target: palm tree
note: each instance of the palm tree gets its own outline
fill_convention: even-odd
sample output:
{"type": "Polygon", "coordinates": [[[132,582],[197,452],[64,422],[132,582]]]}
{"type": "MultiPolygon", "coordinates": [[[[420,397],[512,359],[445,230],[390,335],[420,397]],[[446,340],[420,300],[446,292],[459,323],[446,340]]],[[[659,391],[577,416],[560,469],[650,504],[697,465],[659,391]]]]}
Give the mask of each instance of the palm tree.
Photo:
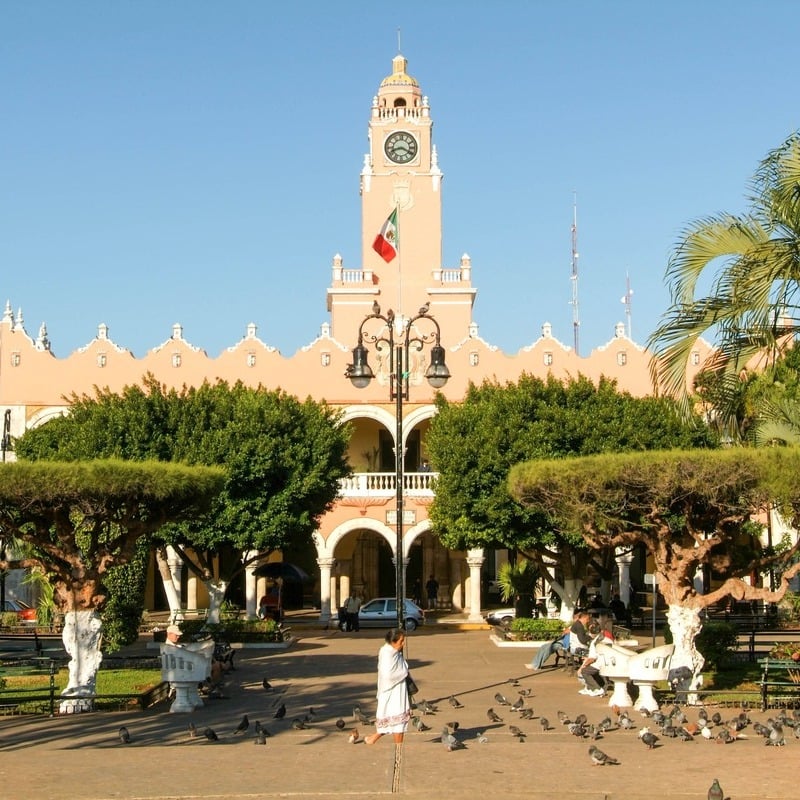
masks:
{"type": "MultiPolygon", "coordinates": [[[[655,353],[650,367],[655,381],[667,393],[680,398],[688,409],[690,387],[686,387],[686,369],[698,338],[705,335],[718,346],[703,368],[718,374],[723,398],[738,399],[740,379],[746,366],[757,356],[762,358],[761,366],[774,362],[798,331],[798,293],[800,289],[800,133],[794,133],[778,148],[771,151],[761,163],[752,181],[751,210],[743,215],[722,214],[697,220],[687,227],[671,257],[666,274],[673,303],[650,338],[649,347],[655,353]],[[698,289],[700,284],[708,285],[712,287],[705,297],[698,289]]],[[[732,405],[720,400],[715,410],[723,422],[732,418],[732,405]]]]}

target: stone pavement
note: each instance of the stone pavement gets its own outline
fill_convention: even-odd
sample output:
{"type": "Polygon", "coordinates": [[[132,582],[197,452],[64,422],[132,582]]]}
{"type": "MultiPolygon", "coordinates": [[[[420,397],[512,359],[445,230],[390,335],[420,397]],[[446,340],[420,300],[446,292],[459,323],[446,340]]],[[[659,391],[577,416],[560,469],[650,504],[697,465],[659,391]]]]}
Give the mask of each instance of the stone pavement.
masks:
{"type": "MultiPolygon", "coordinates": [[[[596,724],[609,711],[603,700],[577,695],[577,680],[558,669],[532,673],[524,668],[533,651],[494,646],[487,630],[461,630],[453,626],[429,626],[408,637],[408,656],[421,697],[437,703],[439,711],[423,717],[431,731],[409,733],[399,753],[387,736],[373,746],[347,744],[347,731],[357,726],[362,736],[373,728],[352,723],[352,707],[358,702],[366,713],[374,712],[376,655],[384,632],[372,629],[348,634],[295,625],[298,641],[287,651],[242,650],[225,689],[229,699],[214,700],[191,715],[169,714],[165,705],[143,712],[106,713],[54,718],[0,717],[0,796],[3,800],[136,798],[155,800],[166,798],[239,799],[290,797],[365,800],[396,794],[433,800],[446,796],[473,798],[490,790],[510,800],[520,798],[574,800],[689,798],[705,799],[712,779],[717,776],[730,800],[766,800],[796,796],[799,741],[789,734],[785,748],[768,747],[748,729],[749,739],[722,746],[699,738],[690,743],[662,739],[654,750],[648,750],[633,732],[616,730],[595,744],[622,763],[618,766],[593,767],[587,753],[590,742],[576,739],[558,721],[556,712],[585,713],[596,724]],[[518,690],[509,679],[533,691],[528,701],[537,718],[521,721],[494,700],[496,691],[516,700],[518,690]],[[458,733],[467,748],[448,753],[437,740],[443,724],[455,720],[461,724],[458,733]],[[201,729],[211,725],[220,736],[218,743],[188,736],[189,721],[201,729]],[[252,725],[258,719],[272,734],[265,747],[253,744],[252,725]],[[290,720],[307,713],[313,707],[316,719],[307,730],[294,730],[290,720]],[[232,733],[245,711],[252,726],[243,738],[232,733]],[[117,730],[122,723],[129,728],[133,740],[128,746],[118,743],[117,730]],[[508,723],[518,725],[527,735],[522,743],[508,732],[508,723]],[[274,720],[275,708],[284,701],[288,709],[285,721],[274,720]],[[492,705],[504,723],[490,724],[485,711],[492,705]],[[454,710],[446,699],[454,693],[465,708],[454,710]],[[266,694],[260,684],[265,676],[277,687],[266,694]],[[549,718],[552,729],[543,733],[538,717],[549,718]],[[348,722],[344,734],[333,724],[340,716],[348,722]],[[485,733],[488,743],[477,742],[478,733],[485,733]]],[[[751,712],[754,720],[767,716],[751,712]]],[[[721,709],[725,718],[734,711],[721,709]]]]}

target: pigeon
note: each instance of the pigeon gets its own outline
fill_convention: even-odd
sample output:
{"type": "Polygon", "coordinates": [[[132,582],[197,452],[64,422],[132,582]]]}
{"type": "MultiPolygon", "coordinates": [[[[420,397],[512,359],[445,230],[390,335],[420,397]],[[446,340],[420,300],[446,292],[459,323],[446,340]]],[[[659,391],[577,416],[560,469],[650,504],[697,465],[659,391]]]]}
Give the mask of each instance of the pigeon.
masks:
{"type": "Polygon", "coordinates": [[[717,778],[715,778],[712,783],[708,791],[707,796],[707,800],[724,800],[724,793],[717,778]]]}
{"type": "Polygon", "coordinates": [[[678,734],[678,729],[673,725],[668,723],[661,728],[661,732],[662,736],[669,738],[677,738],[678,734]]]}
{"type": "Polygon", "coordinates": [[[578,714],[575,718],[574,722],[580,725],[585,725],[587,722],[587,716],[584,714],[578,714]]]}
{"type": "Polygon", "coordinates": [[[609,756],[594,745],[589,747],[588,752],[593,765],[618,765],[620,762],[616,759],[609,756]]]}
{"type": "Polygon", "coordinates": [[[713,737],[711,730],[708,726],[704,726],[706,727],[702,727],[700,732],[703,738],[710,741],[713,737]]]}
{"type": "Polygon", "coordinates": [[[636,727],[636,723],[626,714],[622,714],[619,719],[619,725],[623,730],[628,731],[632,731],[636,727]]]}
{"type": "Polygon", "coordinates": [[[196,726],[193,722],[189,722],[188,725],[188,729],[190,738],[196,738],[197,734],[196,726]]]}
{"type": "Polygon", "coordinates": [[[658,741],[658,737],[654,734],[646,727],[641,729],[639,733],[639,737],[642,741],[649,749],[653,749],[658,741]]]}
{"type": "Polygon", "coordinates": [[[131,737],[129,732],[126,726],[122,725],[119,729],[118,734],[119,739],[122,744],[129,744],[131,741],[131,737]]]}
{"type": "Polygon", "coordinates": [[[354,744],[359,741],[359,732],[357,728],[355,728],[350,731],[348,738],[348,743],[354,744]]]}
{"type": "Polygon", "coordinates": [[[502,693],[498,692],[494,696],[495,701],[501,706],[510,705],[509,701],[506,698],[502,693]]]}
{"type": "Polygon", "coordinates": [[[263,735],[266,739],[272,736],[267,729],[257,720],[254,725],[254,730],[256,735],[259,736],[263,735]]]}
{"type": "Polygon", "coordinates": [[[307,729],[307,725],[303,720],[299,718],[294,718],[291,723],[293,729],[298,730],[302,730],[307,729]]]}
{"type": "Polygon", "coordinates": [[[423,714],[432,714],[438,712],[438,707],[426,700],[421,700],[417,702],[417,707],[422,710],[423,714]]]}
{"type": "Polygon", "coordinates": [[[778,723],[774,723],[770,730],[768,738],[766,740],[766,744],[770,746],[785,746],[785,739],[782,726],[778,723]]]}
{"type": "Polygon", "coordinates": [[[597,729],[602,732],[609,731],[613,728],[613,723],[610,717],[606,716],[597,724],[597,729]]]}
{"type": "Polygon", "coordinates": [[[529,687],[524,689],[520,689],[519,691],[519,695],[523,697],[529,697],[532,695],[532,691],[529,687]]]}
{"type": "Polygon", "coordinates": [[[716,712],[712,715],[711,720],[714,725],[720,725],[722,721],[722,718],[720,712],[716,712]]]}
{"type": "Polygon", "coordinates": [[[445,727],[442,731],[441,738],[442,743],[448,751],[451,751],[459,749],[464,749],[465,745],[461,742],[445,727]]]}
{"type": "Polygon", "coordinates": [[[519,713],[520,719],[526,719],[531,720],[534,716],[534,712],[533,708],[523,708],[519,713]]]}
{"type": "Polygon", "coordinates": [[[286,714],[286,707],[285,703],[281,703],[281,704],[276,711],[273,718],[279,719],[283,719],[286,714]]]}
{"type": "Polygon", "coordinates": [[[451,721],[453,722],[449,722],[445,723],[446,727],[452,732],[454,732],[458,730],[461,724],[457,721],[451,721]]]}
{"type": "Polygon", "coordinates": [[[682,741],[694,741],[693,735],[684,727],[681,727],[678,731],[678,738],[682,741]]]}
{"type": "Polygon", "coordinates": [[[521,711],[524,706],[524,699],[521,695],[515,702],[510,705],[510,711],[515,712],[521,711]]]}
{"type": "Polygon", "coordinates": [[[541,727],[543,732],[551,730],[549,720],[545,717],[540,717],[539,723],[541,727]]]}
{"type": "Polygon", "coordinates": [[[452,707],[456,709],[462,709],[464,706],[454,695],[450,695],[449,702],[452,707]]]}
{"type": "Polygon", "coordinates": [[[583,738],[586,734],[587,730],[585,726],[576,722],[572,722],[567,726],[569,733],[579,738],[583,738]]]}
{"type": "Polygon", "coordinates": [[[518,738],[524,738],[526,735],[521,729],[513,725],[509,725],[509,732],[514,736],[518,738]]]}
{"type": "Polygon", "coordinates": [[[263,730],[256,733],[256,737],[254,739],[254,744],[261,745],[266,745],[266,741],[267,737],[263,730]]]}
{"type": "Polygon", "coordinates": [[[338,730],[342,730],[344,729],[346,725],[345,721],[341,718],[338,718],[335,723],[335,725],[338,730]]]}
{"type": "Polygon", "coordinates": [[[557,717],[562,725],[568,725],[573,721],[562,711],[557,711],[557,717]]]}
{"type": "Polygon", "coordinates": [[[727,744],[732,742],[736,739],[727,728],[722,728],[715,738],[715,742],[719,744],[727,744]]]}
{"type": "Polygon", "coordinates": [[[493,708],[489,708],[486,713],[487,713],[487,718],[492,722],[499,723],[503,722],[502,718],[497,715],[493,708]]]}
{"type": "Polygon", "coordinates": [[[243,734],[248,730],[249,726],[249,722],[248,715],[244,714],[241,720],[236,728],[232,735],[243,734]]]}
{"type": "Polygon", "coordinates": [[[356,705],[353,709],[353,717],[354,721],[360,722],[365,724],[369,724],[369,719],[361,710],[360,705],[356,705]]]}
{"type": "Polygon", "coordinates": [[[273,691],[273,687],[270,683],[266,677],[262,680],[262,686],[265,691],[269,692],[273,691]]]}
{"type": "Polygon", "coordinates": [[[411,721],[413,727],[419,732],[424,732],[430,730],[430,727],[425,724],[421,716],[412,716],[411,721]]]}
{"type": "Polygon", "coordinates": [[[208,727],[204,729],[203,734],[208,741],[218,741],[218,735],[212,728],[208,727]]]}

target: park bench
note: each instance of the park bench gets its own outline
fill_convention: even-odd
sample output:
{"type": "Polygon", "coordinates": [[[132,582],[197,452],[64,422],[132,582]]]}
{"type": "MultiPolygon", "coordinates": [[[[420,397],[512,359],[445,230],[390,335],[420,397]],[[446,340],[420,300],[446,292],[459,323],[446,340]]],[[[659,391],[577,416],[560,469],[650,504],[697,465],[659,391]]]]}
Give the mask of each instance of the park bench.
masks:
{"type": "Polygon", "coordinates": [[[762,669],[762,674],[759,683],[762,712],[771,706],[775,707],[800,706],[800,663],[789,659],[776,659],[767,657],[758,661],[762,669]]]}

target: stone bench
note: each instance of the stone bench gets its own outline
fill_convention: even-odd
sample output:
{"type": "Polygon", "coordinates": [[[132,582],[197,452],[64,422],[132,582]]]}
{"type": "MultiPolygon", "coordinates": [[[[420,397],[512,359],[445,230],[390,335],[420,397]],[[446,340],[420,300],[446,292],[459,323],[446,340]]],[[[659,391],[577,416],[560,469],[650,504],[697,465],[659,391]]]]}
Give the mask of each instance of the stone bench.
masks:
{"type": "Polygon", "coordinates": [[[659,707],[652,691],[657,683],[667,681],[671,662],[675,647],[674,644],[669,644],[647,650],[634,656],[628,663],[630,680],[637,686],[639,693],[633,708],[639,710],[656,711],[659,707]]]}
{"type": "Polygon", "coordinates": [[[204,705],[198,693],[198,684],[210,676],[214,644],[213,639],[204,642],[184,644],[163,643],[160,647],[162,666],[162,680],[169,683],[175,694],[175,698],[170,708],[170,713],[188,713],[204,705]]]}
{"type": "Polygon", "coordinates": [[[615,643],[598,643],[596,647],[597,657],[597,664],[600,674],[605,678],[613,682],[613,691],[609,701],[609,706],[617,706],[621,708],[633,706],[633,702],[628,691],[628,683],[630,679],[630,661],[639,654],[615,643]]]}

